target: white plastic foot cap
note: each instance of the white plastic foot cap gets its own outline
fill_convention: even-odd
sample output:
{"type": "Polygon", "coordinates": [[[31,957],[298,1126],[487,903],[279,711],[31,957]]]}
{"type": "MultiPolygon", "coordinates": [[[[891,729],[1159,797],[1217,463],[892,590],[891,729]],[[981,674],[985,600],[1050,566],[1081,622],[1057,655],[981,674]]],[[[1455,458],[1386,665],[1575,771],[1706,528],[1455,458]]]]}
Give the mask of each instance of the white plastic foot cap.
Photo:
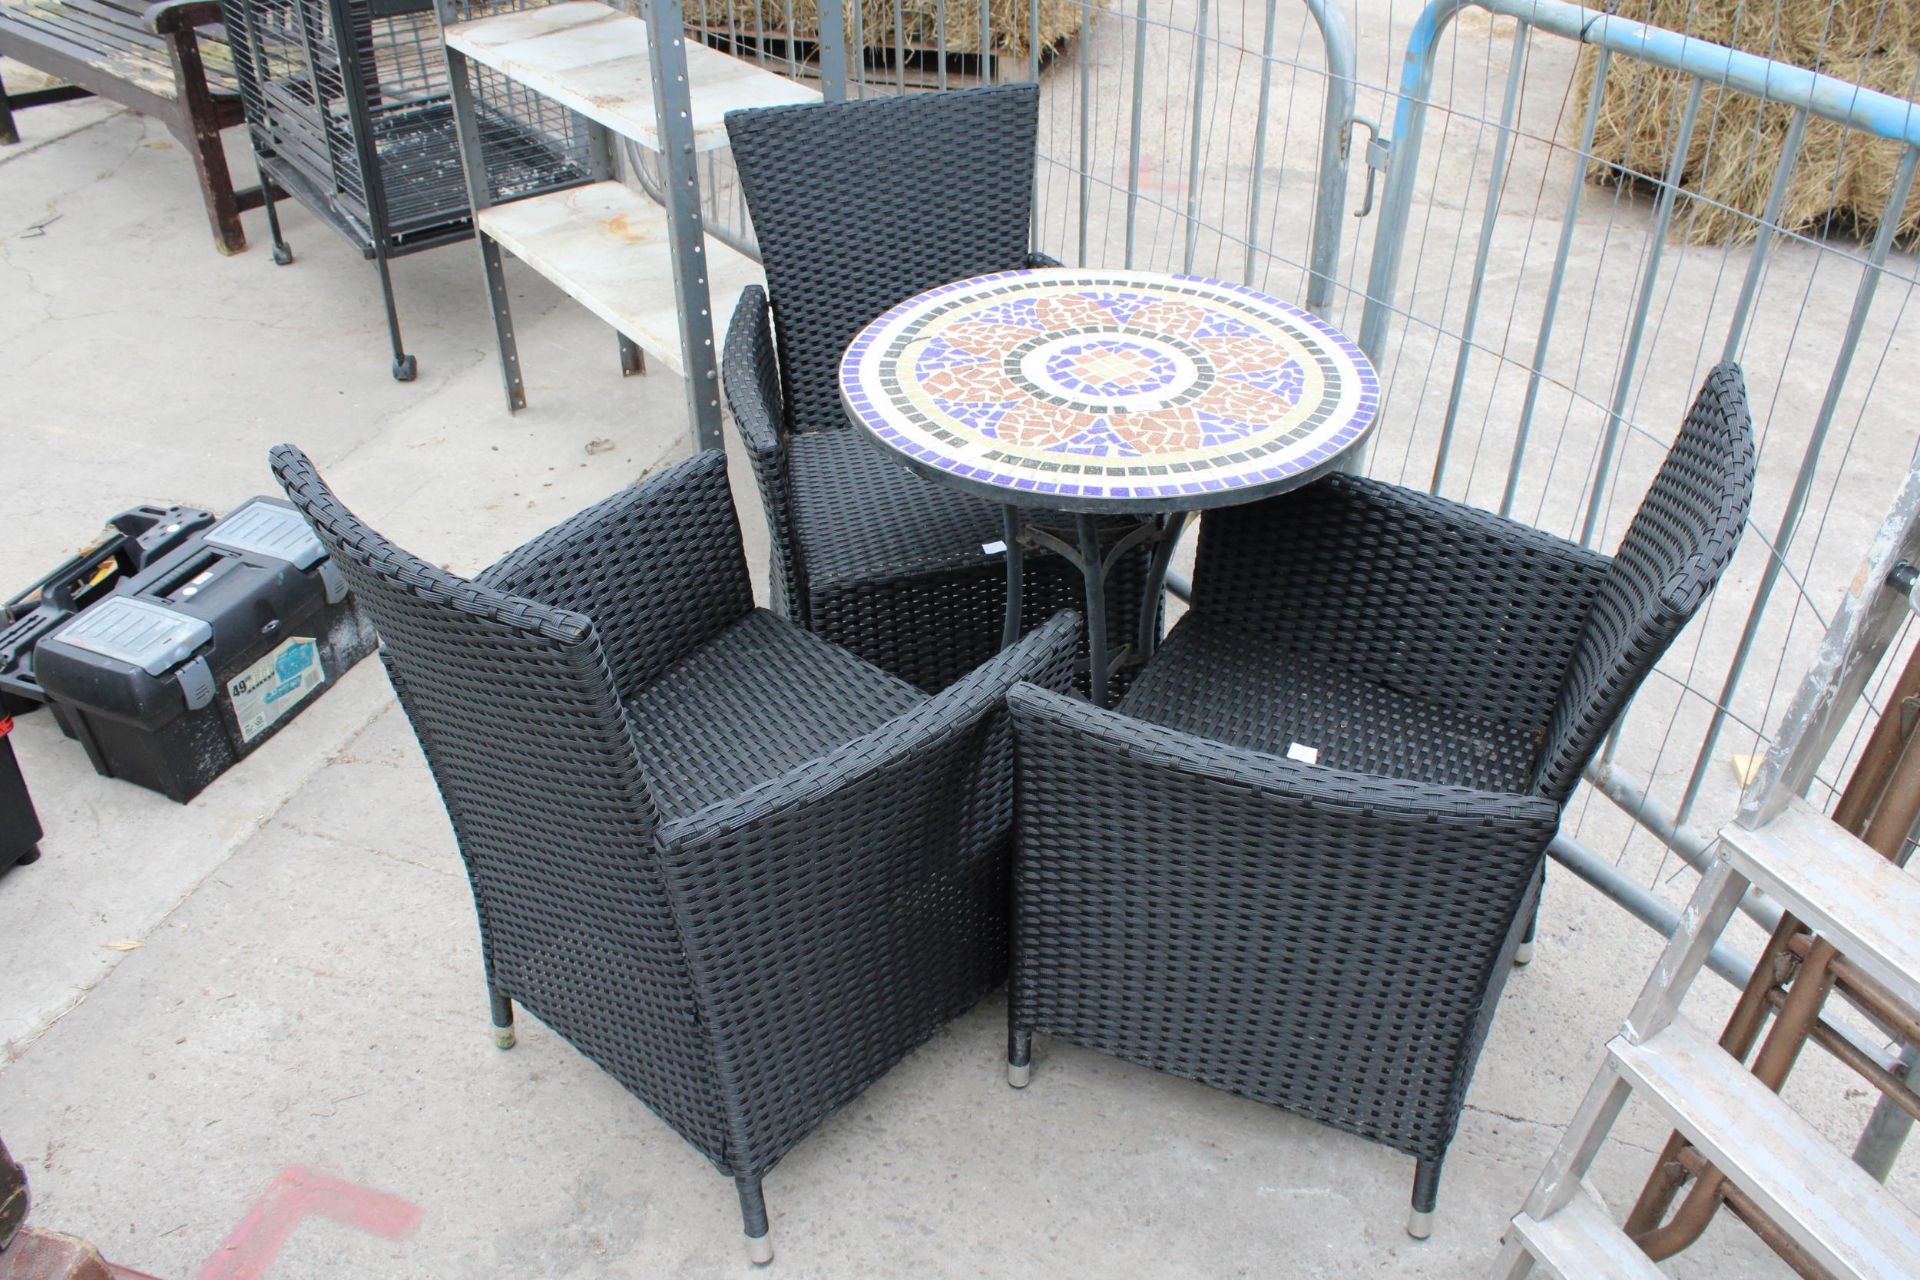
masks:
{"type": "Polygon", "coordinates": [[[1016,1089],[1022,1089],[1028,1086],[1031,1073],[1031,1063],[1016,1065],[1010,1063],[1007,1068],[1007,1079],[1010,1086],[1016,1089]]]}
{"type": "Polygon", "coordinates": [[[746,1236],[749,1261],[756,1266],[763,1266],[772,1262],[774,1254],[770,1233],[758,1237],[746,1236]]]}
{"type": "Polygon", "coordinates": [[[496,1046],[502,1050],[512,1049],[516,1043],[515,1029],[509,1025],[504,1027],[498,1026],[493,1027],[493,1033],[496,1046]]]}
{"type": "Polygon", "coordinates": [[[1527,965],[1533,960],[1535,943],[1529,941],[1518,944],[1514,953],[1513,964],[1517,967],[1527,965]]]}
{"type": "Polygon", "coordinates": [[[1416,1240],[1427,1240],[1432,1232],[1434,1211],[1421,1211],[1416,1209],[1410,1211],[1406,1229],[1409,1236],[1416,1240]]]}

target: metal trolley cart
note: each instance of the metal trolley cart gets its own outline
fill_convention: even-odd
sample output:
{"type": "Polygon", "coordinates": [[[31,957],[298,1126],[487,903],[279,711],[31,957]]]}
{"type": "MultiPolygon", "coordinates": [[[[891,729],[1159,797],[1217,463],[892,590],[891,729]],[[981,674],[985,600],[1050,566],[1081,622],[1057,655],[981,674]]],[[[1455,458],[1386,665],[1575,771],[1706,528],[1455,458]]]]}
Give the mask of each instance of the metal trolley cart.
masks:
{"type": "MultiPolygon", "coordinates": [[[[472,236],[472,214],[455,134],[454,114],[439,30],[430,0],[222,0],[256,160],[260,168],[276,263],[293,260],[278,223],[274,198],[290,194],[331,225],[377,264],[392,344],[394,378],[412,381],[417,361],[403,346],[388,259],[472,236]]],[[[609,176],[611,158],[574,113],[497,74],[481,71],[472,82],[473,110],[492,199],[507,200],[569,187],[609,176]]]]}

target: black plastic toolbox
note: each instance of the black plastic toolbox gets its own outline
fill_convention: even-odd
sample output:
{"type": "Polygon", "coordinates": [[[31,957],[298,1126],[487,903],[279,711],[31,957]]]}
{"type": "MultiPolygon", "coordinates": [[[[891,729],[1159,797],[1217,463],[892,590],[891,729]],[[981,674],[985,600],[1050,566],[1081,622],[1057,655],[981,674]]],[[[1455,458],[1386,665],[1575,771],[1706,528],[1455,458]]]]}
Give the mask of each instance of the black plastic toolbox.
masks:
{"type": "Polygon", "coordinates": [[[105,537],[0,605],[0,715],[27,713],[46,701],[33,675],[33,654],[38,641],[89,605],[114,593],[121,584],[216,521],[212,512],[194,508],[145,504],[114,515],[105,537]]]}
{"type": "Polygon", "coordinates": [[[98,773],[135,782],[184,803],[279,730],[375,646],[377,637],[347,592],[346,584],[299,513],[284,501],[257,496],[158,559],[37,641],[33,659],[33,679],[65,732],[83,744],[98,773]]]}

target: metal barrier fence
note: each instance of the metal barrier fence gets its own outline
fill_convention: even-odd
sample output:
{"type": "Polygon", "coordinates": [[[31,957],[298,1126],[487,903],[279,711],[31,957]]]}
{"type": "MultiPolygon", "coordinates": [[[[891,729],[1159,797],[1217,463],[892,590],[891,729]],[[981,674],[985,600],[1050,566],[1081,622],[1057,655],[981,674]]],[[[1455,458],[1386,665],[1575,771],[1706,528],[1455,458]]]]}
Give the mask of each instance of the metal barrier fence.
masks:
{"type": "MultiPolygon", "coordinates": [[[[829,97],[932,90],[990,79],[1037,79],[1042,87],[1041,154],[1034,215],[1036,244],[1071,263],[1201,272],[1298,298],[1357,336],[1380,368],[1385,396],[1366,471],[1483,505],[1607,551],[1621,534],[1707,368],[1725,356],[1743,360],[1762,450],[1757,506],[1742,552],[1714,599],[1643,690],[1590,775],[1595,796],[1569,815],[1560,858],[1656,925],[1671,911],[1646,890],[1673,848],[1695,863],[1738,797],[1742,758],[1757,753],[1915,453],[1914,356],[1899,334],[1920,273],[1893,233],[1909,205],[1920,141],[1920,107],[1903,97],[1556,0],[1434,0],[1429,4],[1256,0],[1028,0],[1010,5],[884,0],[796,9],[794,0],[694,0],[690,28],[716,45],[821,82],[829,97]],[[1866,236],[1836,218],[1801,227],[1786,216],[1790,181],[1829,185],[1836,204],[1858,184],[1855,148],[1883,148],[1884,213],[1866,236]],[[1694,194],[1693,176],[1730,163],[1769,173],[1764,209],[1741,209],[1694,194]],[[1603,120],[1613,133],[1665,139],[1655,163],[1600,157],[1593,142],[1603,120]],[[1705,230],[1732,222],[1731,242],[1706,243],[1705,230]],[[1615,868],[1637,850],[1632,877],[1615,868]]],[[[709,231],[750,245],[750,230],[723,155],[701,170],[709,231]]],[[[1831,803],[1877,709],[1884,671],[1819,773],[1815,798],[1831,803]]],[[[1755,2],[1749,25],[1765,30],[1773,7],[1755,2]]],[[[1886,666],[1897,670],[1913,640],[1903,633],[1886,666]]]]}
{"type": "MultiPolygon", "coordinates": [[[[1913,419],[1881,376],[1899,369],[1897,324],[1916,283],[1912,259],[1890,253],[1912,187],[1920,114],[1911,103],[1695,39],[1550,0],[1491,0],[1482,8],[1511,20],[1473,52],[1444,35],[1460,4],[1435,0],[1410,37],[1361,322],[1361,340],[1389,369],[1396,404],[1414,404],[1376,441],[1370,469],[1476,500],[1604,550],[1618,537],[1706,365],[1727,357],[1745,364],[1761,447],[1761,487],[1743,555],[1717,596],[1639,698],[1589,779],[1696,867],[1738,792],[1738,758],[1754,752],[1803,667],[1913,455],[1913,419]],[[1878,232],[1864,245],[1841,227],[1789,230],[1782,212],[1789,187],[1815,159],[1803,148],[1811,119],[1839,126],[1842,145],[1896,148],[1878,232]],[[1660,165],[1634,170],[1596,159],[1594,140],[1612,76],[1631,85],[1618,135],[1654,129],[1666,143],[1660,165]],[[1764,208],[1748,213],[1683,193],[1686,177],[1730,161],[1772,170],[1764,208]],[[1459,93],[1427,106],[1436,73],[1482,55],[1482,84],[1504,71],[1501,93],[1470,113],[1456,109],[1459,93]],[[1780,104],[1785,135],[1737,109],[1742,94],[1780,104]],[[1446,207],[1438,188],[1463,163],[1479,198],[1446,207]],[[1713,216],[1751,244],[1698,244],[1700,222],[1713,216]],[[1590,46],[1587,89],[1566,73],[1573,42],[1590,46]],[[1422,144],[1438,135],[1439,154],[1422,163],[1422,144]],[[1543,80],[1552,116],[1537,107],[1543,80]]],[[[1859,714],[1822,771],[1821,799],[1832,800],[1870,718],[1859,714]]],[[[1629,905],[1652,905],[1590,863],[1583,868],[1629,905]]]]}

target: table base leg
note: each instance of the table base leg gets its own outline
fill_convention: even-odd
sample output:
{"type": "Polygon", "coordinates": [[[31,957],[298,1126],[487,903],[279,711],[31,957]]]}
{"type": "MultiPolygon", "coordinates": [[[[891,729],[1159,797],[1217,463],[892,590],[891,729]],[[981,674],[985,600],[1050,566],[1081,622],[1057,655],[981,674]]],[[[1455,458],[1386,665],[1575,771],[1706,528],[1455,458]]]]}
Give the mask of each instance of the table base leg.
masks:
{"type": "Polygon", "coordinates": [[[1098,539],[1098,527],[1094,516],[1080,513],[1075,519],[1080,551],[1078,559],[1085,585],[1089,667],[1089,698],[1098,707],[1110,706],[1111,677],[1113,669],[1108,657],[1107,616],[1105,596],[1105,581],[1108,562],[1102,554],[1098,539]]]}
{"type": "Polygon", "coordinates": [[[1096,705],[1110,706],[1113,677],[1126,666],[1145,661],[1157,649],[1164,583],[1175,547],[1189,517],[1184,512],[1147,516],[1102,550],[1098,518],[1090,514],[1075,514],[1073,542],[1043,527],[1027,523],[1018,508],[1003,508],[1008,576],[1007,603],[1002,640],[1004,647],[1015,643],[1022,632],[1024,554],[1028,549],[1055,553],[1081,573],[1084,585],[1088,649],[1089,691],[1096,705]],[[1110,652],[1106,598],[1106,578],[1129,551],[1145,543],[1152,543],[1136,640],[1116,653],[1110,652]]]}
{"type": "Polygon", "coordinates": [[[1020,639],[1022,632],[1024,553],[1023,532],[1019,507],[1003,506],[1003,529],[1004,553],[1007,570],[1007,600],[1002,639],[1002,649],[1009,648],[1020,639]]]}
{"type": "Polygon", "coordinates": [[[1157,649],[1160,637],[1160,618],[1166,580],[1174,553],[1190,517],[1188,512],[1172,512],[1161,517],[1157,544],[1149,563],[1143,597],[1139,631],[1135,651],[1142,662],[1151,659],[1157,649]]]}

